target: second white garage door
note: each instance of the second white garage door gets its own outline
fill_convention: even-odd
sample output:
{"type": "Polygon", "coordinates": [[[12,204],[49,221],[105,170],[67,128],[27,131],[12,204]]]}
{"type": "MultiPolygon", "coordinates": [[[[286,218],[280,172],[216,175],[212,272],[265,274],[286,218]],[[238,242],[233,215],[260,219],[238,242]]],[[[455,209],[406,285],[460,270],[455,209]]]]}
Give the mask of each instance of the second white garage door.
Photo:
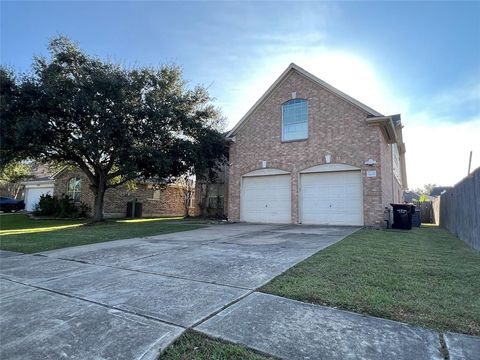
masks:
{"type": "Polygon", "coordinates": [[[300,210],[301,222],[305,224],[340,225],[363,225],[363,189],[360,171],[340,171],[336,172],[313,173],[301,174],[301,187],[300,210]]]}
{"type": "Polygon", "coordinates": [[[244,177],[242,181],[241,214],[241,220],[248,222],[275,223],[291,223],[291,196],[290,198],[291,186],[290,175],[273,175],[271,176],[264,176],[244,177]]]}

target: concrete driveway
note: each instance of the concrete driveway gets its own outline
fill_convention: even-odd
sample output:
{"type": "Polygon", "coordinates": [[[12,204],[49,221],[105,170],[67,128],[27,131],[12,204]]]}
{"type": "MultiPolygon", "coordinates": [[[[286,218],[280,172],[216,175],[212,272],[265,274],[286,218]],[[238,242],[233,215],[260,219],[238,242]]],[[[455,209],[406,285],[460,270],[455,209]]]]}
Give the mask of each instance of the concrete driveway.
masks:
{"type": "Polygon", "coordinates": [[[152,359],[187,328],[194,327],[251,294],[254,290],[300,261],[354,232],[357,228],[283,225],[230,224],[213,226],[193,231],[74,247],[31,255],[20,255],[4,252],[0,254],[1,348],[0,359],[152,359]]]}

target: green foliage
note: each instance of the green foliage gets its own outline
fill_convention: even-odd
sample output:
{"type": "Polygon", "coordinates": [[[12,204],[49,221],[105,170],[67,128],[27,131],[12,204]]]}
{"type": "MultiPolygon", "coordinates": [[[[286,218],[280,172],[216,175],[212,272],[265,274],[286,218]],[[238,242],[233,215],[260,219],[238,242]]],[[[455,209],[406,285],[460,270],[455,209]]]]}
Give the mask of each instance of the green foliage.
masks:
{"type": "Polygon", "coordinates": [[[430,195],[430,194],[434,188],[438,186],[439,185],[433,184],[426,184],[422,187],[424,188],[417,188],[413,190],[416,194],[421,195],[430,195]]]}
{"type": "Polygon", "coordinates": [[[31,177],[30,167],[26,164],[22,162],[13,162],[3,166],[0,172],[0,183],[17,183],[26,180],[31,177]]]}
{"type": "Polygon", "coordinates": [[[131,238],[135,238],[191,230],[199,228],[203,225],[187,222],[181,222],[181,217],[149,219],[139,226],[138,219],[133,221],[127,220],[110,220],[92,225],[83,220],[39,219],[34,220],[23,214],[11,214],[7,216],[0,215],[0,249],[28,253],[33,253],[67,247],[131,238]]]}
{"type": "Polygon", "coordinates": [[[3,170],[4,166],[14,160],[17,156],[21,156],[21,154],[17,155],[15,151],[17,147],[16,140],[17,142],[17,134],[15,130],[16,117],[20,115],[20,108],[18,102],[19,98],[18,93],[18,87],[16,83],[16,79],[12,71],[2,67],[0,67],[0,130],[0,166],[3,170]]]}
{"type": "Polygon", "coordinates": [[[35,207],[34,215],[47,216],[52,216],[56,215],[57,211],[57,202],[55,198],[49,194],[42,194],[40,197],[39,202],[35,207]]]}
{"type": "Polygon", "coordinates": [[[29,165],[23,162],[9,162],[2,165],[1,167],[0,174],[0,185],[5,186],[11,197],[17,198],[23,186],[21,182],[32,178],[29,165]]]}
{"type": "Polygon", "coordinates": [[[478,295],[480,287],[480,253],[469,248],[465,243],[443,228],[423,225],[411,231],[393,230],[361,230],[296,265],[260,289],[264,292],[310,303],[315,303],[432,328],[442,331],[454,331],[480,336],[480,299],[478,295]]]}
{"type": "Polygon", "coordinates": [[[87,175],[96,198],[94,207],[95,219],[103,219],[103,196],[107,188],[121,185],[129,181],[146,179],[160,183],[169,183],[192,167],[197,174],[205,174],[227,155],[227,148],[223,136],[218,130],[223,119],[213,105],[205,88],[198,86],[189,89],[178,66],[165,65],[157,69],[147,67],[128,69],[86,54],[67,38],[59,37],[51,41],[49,48],[50,58],[35,57],[31,74],[17,80],[12,73],[2,68],[0,75],[2,87],[1,93],[2,121],[2,154],[7,160],[30,157],[49,162],[54,161],[77,166],[87,175]]]}
{"type": "Polygon", "coordinates": [[[159,360],[214,360],[268,360],[273,358],[261,355],[241,345],[226,342],[213,339],[205,335],[189,330],[184,333],[160,355],[159,360]]]}
{"type": "Polygon", "coordinates": [[[89,206],[83,203],[75,204],[69,196],[63,195],[59,197],[55,197],[48,194],[45,194],[40,196],[39,204],[36,207],[34,214],[41,216],[53,216],[59,218],[82,218],[86,217],[89,210],[89,206]]]}

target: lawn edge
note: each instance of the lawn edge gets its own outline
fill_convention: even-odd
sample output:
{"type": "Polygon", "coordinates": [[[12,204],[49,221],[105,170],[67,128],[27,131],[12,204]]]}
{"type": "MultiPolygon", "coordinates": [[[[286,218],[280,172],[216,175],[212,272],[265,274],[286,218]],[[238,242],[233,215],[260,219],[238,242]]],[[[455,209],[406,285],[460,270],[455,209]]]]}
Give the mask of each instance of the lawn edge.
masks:
{"type": "MultiPolygon", "coordinates": [[[[407,325],[431,330],[437,333],[443,338],[443,335],[449,332],[473,337],[480,338],[480,334],[474,334],[465,332],[459,329],[432,327],[421,324],[417,322],[408,322],[405,320],[392,317],[382,317],[378,315],[374,315],[368,312],[360,311],[350,308],[328,303],[328,302],[324,304],[316,302],[306,301],[290,296],[285,296],[274,293],[268,292],[263,288],[278,278],[285,275],[290,270],[322,252],[323,251],[336,245],[340,245],[342,241],[362,230],[377,231],[386,231],[396,233],[403,233],[405,230],[391,229],[375,229],[364,226],[347,235],[338,241],[326,247],[303,259],[298,262],[270,280],[255,289],[256,292],[291,300],[306,304],[326,307],[341,311],[348,312],[363,316],[367,316],[379,319],[391,321],[407,325]]],[[[432,228],[434,227],[448,231],[440,226],[433,224],[427,224],[426,228],[432,228]]],[[[461,242],[465,243],[456,236],[452,234],[455,237],[461,242]]],[[[443,344],[441,344],[442,353],[443,355],[443,344]]],[[[470,250],[476,250],[466,246],[470,250]]]]}
{"type": "Polygon", "coordinates": [[[164,349],[158,356],[157,360],[162,360],[162,357],[170,347],[174,346],[177,341],[179,341],[182,336],[190,334],[199,337],[202,341],[205,340],[228,346],[238,346],[244,349],[245,351],[250,352],[256,355],[264,357],[269,360],[282,360],[282,359],[273,355],[267,353],[248,346],[242,343],[228,340],[206,334],[197,330],[193,328],[188,328],[181,334],[164,349]]]}

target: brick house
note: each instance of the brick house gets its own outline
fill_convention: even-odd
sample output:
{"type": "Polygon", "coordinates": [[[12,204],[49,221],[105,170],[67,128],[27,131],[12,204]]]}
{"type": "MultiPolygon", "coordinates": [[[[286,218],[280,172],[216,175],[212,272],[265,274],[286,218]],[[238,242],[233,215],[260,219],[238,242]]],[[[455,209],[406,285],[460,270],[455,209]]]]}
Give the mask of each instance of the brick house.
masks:
{"type": "MultiPolygon", "coordinates": [[[[171,184],[160,190],[150,183],[138,183],[136,188],[133,192],[124,186],[107,189],[104,200],[104,213],[106,217],[126,217],[127,202],[134,200],[142,203],[143,213],[143,217],[166,216],[182,216],[185,214],[184,203],[184,194],[181,186],[177,184],[171,184]]],[[[36,204],[42,194],[51,194],[57,196],[64,194],[68,195],[77,202],[82,202],[88,205],[92,210],[94,201],[94,196],[89,187],[89,181],[86,175],[78,168],[64,168],[63,170],[49,177],[40,178],[25,182],[26,188],[25,200],[27,210],[33,211],[36,204]]],[[[193,199],[189,211],[190,215],[195,215],[195,208],[193,199]]]]}
{"type": "Polygon", "coordinates": [[[402,127],[400,115],[385,116],[345,94],[292,63],[285,71],[226,136],[229,142],[228,219],[234,221],[320,224],[384,226],[386,218],[385,208],[392,202],[401,202],[403,192],[407,187],[404,156],[405,148],[402,138],[402,127]]]}
{"type": "MultiPolygon", "coordinates": [[[[106,217],[124,217],[126,213],[127,202],[135,200],[142,203],[144,217],[163,216],[183,216],[185,213],[183,202],[184,197],[183,192],[180,186],[176,184],[171,184],[160,190],[150,183],[137,183],[135,191],[130,191],[127,187],[123,186],[107,189],[104,200],[104,213],[106,217]]],[[[92,209],[94,200],[93,192],[89,189],[89,181],[86,175],[79,169],[67,169],[55,175],[54,184],[54,195],[66,194],[78,201],[84,202],[92,209]]],[[[194,214],[194,210],[192,208],[189,213],[194,214]]]]}

